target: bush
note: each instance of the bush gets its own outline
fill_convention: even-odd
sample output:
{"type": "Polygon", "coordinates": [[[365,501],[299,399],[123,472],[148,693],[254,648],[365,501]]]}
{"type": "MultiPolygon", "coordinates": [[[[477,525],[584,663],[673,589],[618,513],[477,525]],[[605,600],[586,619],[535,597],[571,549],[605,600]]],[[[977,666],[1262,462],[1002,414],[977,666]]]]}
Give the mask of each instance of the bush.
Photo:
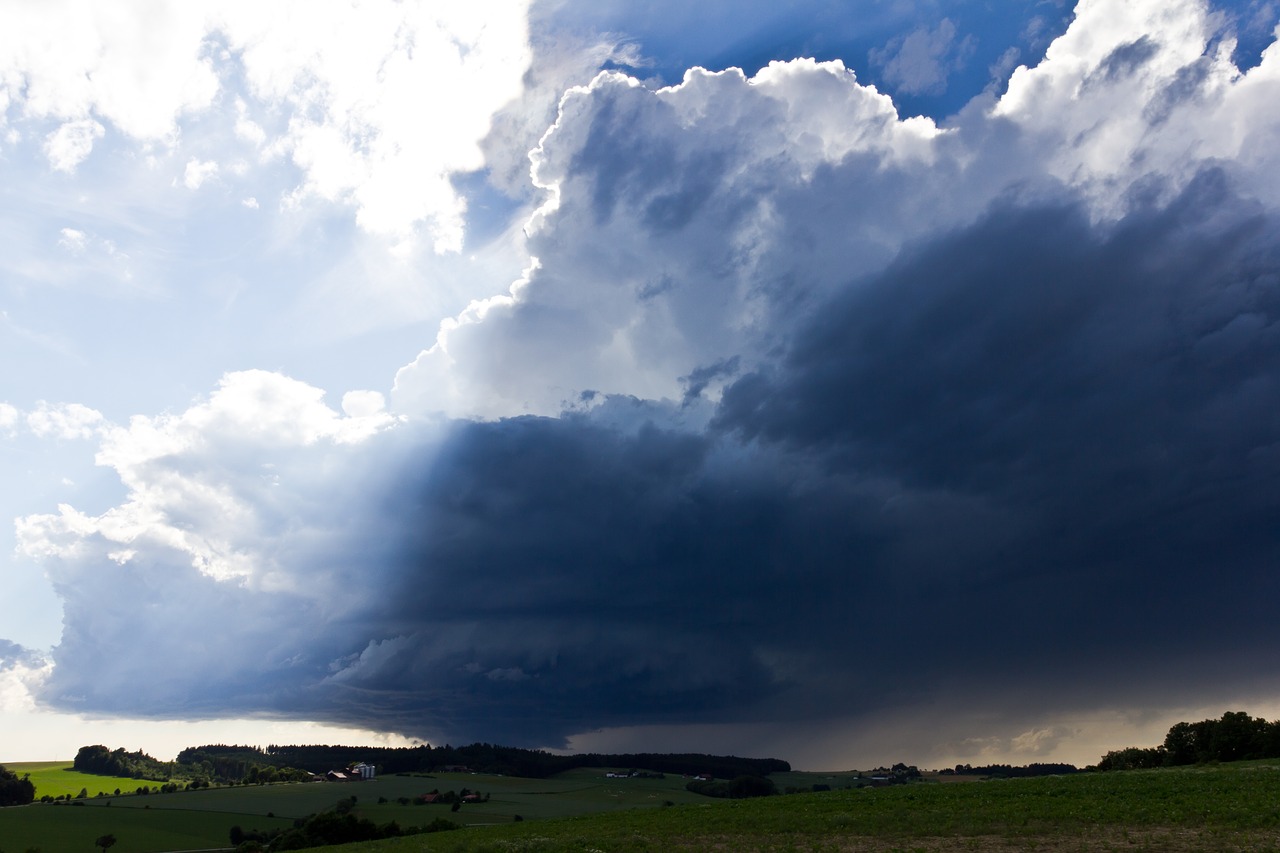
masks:
{"type": "Polygon", "coordinates": [[[742,775],[730,781],[713,781],[693,780],[686,784],[686,790],[706,796],[722,798],[740,799],[775,795],[777,791],[775,784],[767,778],[758,776],[742,775]]]}

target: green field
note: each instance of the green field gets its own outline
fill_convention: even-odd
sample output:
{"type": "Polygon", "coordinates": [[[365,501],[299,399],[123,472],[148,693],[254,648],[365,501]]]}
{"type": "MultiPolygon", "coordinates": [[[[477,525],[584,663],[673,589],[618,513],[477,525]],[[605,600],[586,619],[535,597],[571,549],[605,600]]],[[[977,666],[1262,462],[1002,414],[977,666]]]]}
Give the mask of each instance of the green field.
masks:
{"type": "Polygon", "coordinates": [[[1271,761],[1238,765],[951,784],[923,783],[907,786],[793,795],[746,801],[716,802],[495,827],[331,848],[334,853],[354,853],[355,849],[386,853],[468,853],[708,850],[737,851],[939,851],[948,850],[1037,851],[1280,851],[1280,766],[1271,761]]]}
{"type": "Polygon", "coordinates": [[[262,828],[291,825],[290,820],[228,815],[210,812],[173,810],[122,809],[91,806],[34,805],[0,810],[0,848],[4,853],[22,853],[29,850],[38,850],[42,853],[92,853],[94,839],[109,832],[119,839],[111,853],[152,853],[156,851],[197,850],[228,846],[229,828],[239,818],[252,820],[262,828]]]}
{"type": "Polygon", "coordinates": [[[454,773],[429,776],[385,776],[371,782],[272,785],[87,800],[83,805],[37,805],[0,810],[0,849],[4,853],[90,851],[94,837],[110,832],[119,840],[111,853],[147,853],[227,847],[230,826],[262,830],[289,825],[293,818],[331,807],[342,797],[357,796],[357,813],[377,822],[423,825],[440,816],[467,825],[463,830],[329,849],[339,851],[470,853],[699,850],[830,851],[1041,850],[1201,850],[1280,851],[1280,763],[1274,761],[1203,767],[954,784],[928,782],[887,788],[845,789],[853,774],[777,774],[779,787],[830,784],[834,791],[739,801],[715,801],[684,791],[685,779],[606,779],[603,771],[580,769],[545,780],[454,773]],[[464,787],[489,794],[489,802],[465,805],[456,814],[447,806],[400,805],[398,798],[464,787]]]}
{"type": "MultiPolygon", "coordinates": [[[[342,798],[356,796],[358,814],[382,825],[394,820],[402,826],[427,825],[438,817],[473,826],[513,823],[516,815],[529,820],[661,806],[665,803],[706,802],[706,798],[684,791],[685,778],[671,775],[664,779],[606,779],[603,770],[577,770],[546,780],[459,773],[384,776],[372,781],[345,784],[309,783],[229,787],[142,796],[91,798],[77,804],[35,805],[0,810],[0,853],[16,853],[35,847],[45,853],[90,849],[93,838],[111,832],[119,840],[111,853],[149,853],[153,851],[226,847],[231,826],[264,830],[291,825],[292,820],[331,808],[342,798]],[[398,799],[411,799],[434,789],[460,791],[463,787],[489,795],[488,802],[468,804],[455,814],[448,805],[404,805],[398,799]]],[[[65,762],[46,763],[47,778],[63,784],[74,776],[76,794],[87,780],[97,780],[101,790],[136,786],[136,782],[69,772],[59,777],[55,768],[67,766],[65,762]]],[[[13,768],[36,775],[32,765],[13,764],[13,768]]],[[[37,780],[37,796],[46,792],[37,780]]]]}
{"type": "Polygon", "coordinates": [[[47,795],[57,797],[64,795],[77,796],[82,789],[86,789],[89,797],[94,797],[101,793],[108,796],[118,789],[124,792],[131,792],[141,785],[156,786],[159,782],[107,777],[84,773],[72,769],[72,760],[61,761],[16,763],[6,763],[2,765],[20,776],[28,773],[36,788],[37,798],[47,795]]]}

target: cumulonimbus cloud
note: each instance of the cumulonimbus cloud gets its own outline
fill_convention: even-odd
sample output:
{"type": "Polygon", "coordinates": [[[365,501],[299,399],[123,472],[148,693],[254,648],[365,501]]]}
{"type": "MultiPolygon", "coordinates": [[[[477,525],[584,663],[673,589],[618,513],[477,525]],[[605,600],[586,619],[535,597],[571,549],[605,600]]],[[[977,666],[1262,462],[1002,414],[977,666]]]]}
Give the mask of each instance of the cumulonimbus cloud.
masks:
{"type": "Polygon", "coordinates": [[[95,517],[69,508],[22,521],[22,546],[44,562],[66,605],[66,632],[40,696],[53,705],[144,715],[283,713],[418,734],[549,744],[604,726],[880,714],[939,699],[1033,711],[1186,699],[1191,686],[1232,689],[1273,671],[1280,640],[1265,607],[1274,600],[1280,423],[1273,412],[1280,375],[1280,196],[1274,152],[1280,55],[1274,47],[1247,74],[1235,69],[1199,3],[1086,3],[1040,65],[1015,71],[1002,98],[984,96],[944,123],[904,118],[839,63],[779,62],[757,75],[692,71],[680,86],[654,91],[618,73],[570,91],[534,158],[534,178],[549,196],[527,230],[536,262],[508,296],[472,305],[397,380],[394,419],[374,399],[356,395],[341,415],[316,389],[271,373],[237,374],[187,412],[107,432],[101,456],[130,489],[127,501],[95,517]]]}

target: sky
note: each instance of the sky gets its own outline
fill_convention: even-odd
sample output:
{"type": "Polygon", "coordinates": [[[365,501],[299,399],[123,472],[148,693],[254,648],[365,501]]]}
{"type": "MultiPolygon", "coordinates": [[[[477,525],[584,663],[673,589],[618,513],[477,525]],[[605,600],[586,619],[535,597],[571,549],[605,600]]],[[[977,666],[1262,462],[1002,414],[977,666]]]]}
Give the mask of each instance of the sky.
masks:
{"type": "Polygon", "coordinates": [[[1280,718],[1280,533],[1280,2],[1195,0],[740,2],[326,2],[145,4],[0,0],[0,760],[55,760],[96,742],[168,756],[202,742],[492,743],[585,751],[698,751],[784,758],[800,769],[1095,760],[1108,749],[1159,743],[1170,723],[1238,710],[1280,718]]]}

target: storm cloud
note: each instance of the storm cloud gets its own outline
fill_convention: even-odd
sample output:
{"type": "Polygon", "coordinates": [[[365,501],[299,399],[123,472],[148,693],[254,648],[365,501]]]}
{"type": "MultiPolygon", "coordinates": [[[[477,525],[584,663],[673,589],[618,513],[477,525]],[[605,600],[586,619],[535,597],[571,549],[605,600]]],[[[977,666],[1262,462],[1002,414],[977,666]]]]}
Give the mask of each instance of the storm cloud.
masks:
{"type": "Polygon", "coordinates": [[[660,415],[632,432],[600,427],[588,416],[514,419],[462,426],[417,494],[421,523],[388,615],[400,645],[380,661],[362,661],[355,682],[389,695],[421,683],[455,730],[534,736],[536,743],[599,726],[875,713],[927,696],[1012,701],[1025,690],[1058,709],[1086,700],[1190,702],[1211,683],[1221,689],[1273,675],[1280,641],[1267,614],[1280,584],[1274,573],[1280,426],[1274,410],[1280,376],[1277,221],[1229,192],[1220,173],[1209,171],[1168,206],[1138,210],[1115,224],[1092,226],[1079,205],[999,208],[971,227],[911,248],[884,272],[857,282],[813,311],[776,365],[730,384],[708,431],[664,430],[660,415]]]}
{"type": "MultiPolygon", "coordinates": [[[[310,509],[276,520],[256,509],[278,573],[232,585],[193,568],[161,567],[137,556],[62,583],[69,619],[48,695],[129,714],[284,712],[411,733],[553,745],[582,730],[657,722],[752,721],[889,709],[924,695],[1004,696],[1029,689],[1058,708],[1097,694],[1187,701],[1207,683],[1272,674],[1280,640],[1267,614],[1277,590],[1274,480],[1280,472],[1277,221],[1239,198],[1210,170],[1168,206],[1137,211],[1114,225],[1092,226],[1078,205],[998,208],[973,226],[912,247],[881,273],[855,282],[814,311],[774,366],[734,380],[705,430],[669,426],[672,410],[625,400],[639,426],[598,423],[591,413],[456,423],[432,443],[395,434],[397,476],[353,490],[346,469],[385,466],[391,434],[365,440],[359,461],[307,482],[310,509]],[[138,623],[102,609],[102,600],[134,601],[155,614],[138,623]],[[136,642],[147,655],[118,654],[136,642]]],[[[273,459],[277,487],[292,476],[273,459]]]]}
{"type": "Polygon", "coordinates": [[[593,730],[659,725],[855,722],[868,730],[941,702],[1028,719],[1114,707],[1168,707],[1254,689],[1275,676],[1280,443],[1280,189],[1274,174],[1280,54],[1241,73],[1198,3],[1087,4],[1037,67],[1017,69],[1004,96],[983,95],[947,122],[908,118],[840,63],[778,62],[757,73],[690,71],[681,85],[657,90],[616,72],[570,90],[532,158],[532,183],[547,199],[527,225],[528,269],[521,280],[443,323],[433,343],[398,373],[390,412],[376,393],[348,397],[339,411],[314,386],[268,371],[237,371],[184,412],[103,427],[99,463],[117,471],[127,498],[97,515],[68,506],[19,521],[20,547],[43,563],[65,605],[65,631],[37,695],[54,707],[142,717],[278,716],[329,721],[423,737],[558,746],[593,730]]]}

